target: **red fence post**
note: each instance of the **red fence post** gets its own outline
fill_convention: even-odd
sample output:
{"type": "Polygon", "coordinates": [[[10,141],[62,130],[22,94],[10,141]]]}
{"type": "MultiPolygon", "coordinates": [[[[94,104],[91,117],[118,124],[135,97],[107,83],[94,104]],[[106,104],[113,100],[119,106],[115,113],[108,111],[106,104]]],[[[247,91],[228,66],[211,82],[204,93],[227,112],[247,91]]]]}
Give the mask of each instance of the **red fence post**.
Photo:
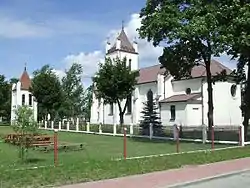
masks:
{"type": "Polygon", "coordinates": [[[123,152],[125,161],[127,157],[127,144],[126,141],[127,143],[126,137],[126,133],[127,129],[124,125],[124,149],[123,152]]]}
{"type": "Polygon", "coordinates": [[[214,149],[214,126],[212,126],[211,131],[211,147],[213,151],[214,149]]]}
{"type": "Polygon", "coordinates": [[[58,163],[58,132],[55,128],[54,133],[54,166],[56,167],[58,163]]]}
{"type": "Polygon", "coordinates": [[[179,153],[179,141],[180,131],[177,125],[176,128],[177,133],[176,144],[176,152],[179,153]]]}

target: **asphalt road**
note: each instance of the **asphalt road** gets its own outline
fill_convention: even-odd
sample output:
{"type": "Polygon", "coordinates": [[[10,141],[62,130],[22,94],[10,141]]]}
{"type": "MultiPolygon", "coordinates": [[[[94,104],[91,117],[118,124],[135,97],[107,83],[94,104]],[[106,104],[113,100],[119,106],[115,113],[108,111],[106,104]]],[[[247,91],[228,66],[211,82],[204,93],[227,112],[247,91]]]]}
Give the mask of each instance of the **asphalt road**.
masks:
{"type": "Polygon", "coordinates": [[[193,185],[180,186],[183,188],[225,188],[246,188],[250,187],[250,171],[249,171],[229,176],[211,180],[198,183],[192,184],[193,185]]]}

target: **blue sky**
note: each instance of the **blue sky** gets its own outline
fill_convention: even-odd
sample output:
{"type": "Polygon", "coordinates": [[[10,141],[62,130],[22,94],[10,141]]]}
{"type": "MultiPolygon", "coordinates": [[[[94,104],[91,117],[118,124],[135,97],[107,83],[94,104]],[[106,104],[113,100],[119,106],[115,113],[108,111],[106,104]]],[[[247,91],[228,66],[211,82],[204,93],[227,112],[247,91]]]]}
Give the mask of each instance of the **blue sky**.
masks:
{"type": "MultiPolygon", "coordinates": [[[[122,20],[125,20],[125,29],[131,38],[135,35],[135,30],[139,24],[138,13],[147,0],[93,0],[89,1],[85,0],[72,0],[68,1],[56,0],[0,0],[0,74],[5,74],[8,78],[13,77],[19,77],[23,70],[25,63],[27,63],[28,71],[31,73],[45,64],[49,64],[59,72],[64,70],[72,61],[79,61],[83,66],[86,77],[90,76],[95,70],[98,60],[102,58],[105,45],[104,42],[107,36],[114,37],[121,27],[122,20]]],[[[140,59],[140,66],[154,65],[157,61],[157,56],[161,54],[161,49],[157,48],[152,50],[152,46],[144,41],[139,43],[139,52],[142,56],[140,59]]],[[[221,58],[230,68],[234,67],[233,63],[228,63],[229,59],[225,55],[221,58]]]]}

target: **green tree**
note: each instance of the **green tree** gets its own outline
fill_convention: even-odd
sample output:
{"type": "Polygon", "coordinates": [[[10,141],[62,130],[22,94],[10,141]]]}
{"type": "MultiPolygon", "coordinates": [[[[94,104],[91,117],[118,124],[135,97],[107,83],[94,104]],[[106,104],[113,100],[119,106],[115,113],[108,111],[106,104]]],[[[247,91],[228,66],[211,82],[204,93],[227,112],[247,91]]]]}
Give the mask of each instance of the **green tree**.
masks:
{"type": "Polygon", "coordinates": [[[34,119],[34,115],[32,109],[27,106],[21,106],[17,108],[16,112],[16,116],[15,123],[13,126],[13,130],[20,135],[19,140],[19,156],[23,162],[26,157],[28,156],[26,155],[29,147],[32,142],[35,135],[37,134],[38,130],[38,125],[36,121],[34,119]]]}
{"type": "Polygon", "coordinates": [[[85,90],[84,101],[84,115],[87,121],[90,121],[91,109],[93,93],[93,84],[91,85],[85,90]]]}
{"type": "Polygon", "coordinates": [[[143,114],[143,119],[140,123],[140,127],[142,128],[142,134],[145,135],[149,135],[150,125],[151,124],[152,124],[155,137],[156,136],[160,136],[162,133],[162,124],[160,120],[159,112],[157,112],[158,108],[158,107],[155,100],[153,98],[153,93],[150,89],[147,94],[147,100],[144,104],[144,107],[141,113],[143,114]]]}
{"type": "Polygon", "coordinates": [[[49,65],[44,65],[41,69],[34,71],[34,77],[32,80],[32,85],[30,89],[33,94],[35,97],[38,103],[38,115],[39,119],[44,119],[47,114],[51,114],[51,117],[54,118],[63,101],[63,93],[60,81],[49,65]]]}
{"type": "Polygon", "coordinates": [[[95,76],[93,77],[93,81],[95,86],[94,90],[95,94],[98,99],[102,99],[104,100],[104,104],[113,104],[117,103],[118,105],[119,110],[120,124],[123,125],[124,119],[124,115],[128,101],[128,97],[131,96],[137,82],[137,78],[140,72],[136,71],[131,71],[129,67],[125,66],[126,64],[126,59],[125,57],[122,61],[118,58],[114,59],[113,62],[110,58],[106,58],[104,64],[99,64],[99,69],[95,76]],[[122,100],[126,100],[124,107],[123,109],[122,107],[122,100]]]}
{"type": "Polygon", "coordinates": [[[232,59],[237,59],[238,62],[237,67],[237,71],[233,73],[235,73],[238,82],[244,85],[243,92],[243,102],[241,107],[244,117],[243,123],[245,130],[245,136],[247,136],[250,114],[250,71],[246,73],[245,68],[247,65],[249,71],[250,70],[250,20],[249,21],[250,15],[250,4],[248,0],[235,0],[233,1],[215,1],[220,10],[218,22],[221,25],[219,34],[223,40],[224,44],[227,48],[227,54],[232,56],[232,59]],[[246,74],[248,75],[246,80],[246,74]]]}
{"type": "MultiPolygon", "coordinates": [[[[142,38],[147,38],[148,41],[153,41],[154,46],[161,44],[165,45],[162,56],[159,59],[160,63],[177,79],[190,77],[192,68],[202,63],[206,69],[208,92],[208,124],[210,128],[214,125],[213,120],[213,88],[212,86],[213,80],[210,68],[212,55],[219,55],[223,50],[221,43],[221,38],[218,34],[220,27],[217,20],[218,8],[210,1],[205,1],[201,0],[191,1],[179,0],[181,1],[159,0],[158,1],[152,0],[148,0],[145,7],[141,10],[140,15],[142,19],[142,25],[139,30],[139,33],[142,38]]],[[[221,74],[225,75],[225,71],[221,74]]]]}
{"type": "Polygon", "coordinates": [[[10,120],[11,108],[11,86],[8,82],[4,75],[0,75],[0,117],[1,117],[8,121],[10,120]]]}
{"type": "Polygon", "coordinates": [[[82,83],[82,74],[83,72],[81,64],[73,63],[69,70],[66,70],[66,74],[62,79],[62,86],[64,93],[64,102],[62,108],[62,112],[67,118],[72,117],[78,116],[83,114],[84,100],[84,89],[82,83]]]}

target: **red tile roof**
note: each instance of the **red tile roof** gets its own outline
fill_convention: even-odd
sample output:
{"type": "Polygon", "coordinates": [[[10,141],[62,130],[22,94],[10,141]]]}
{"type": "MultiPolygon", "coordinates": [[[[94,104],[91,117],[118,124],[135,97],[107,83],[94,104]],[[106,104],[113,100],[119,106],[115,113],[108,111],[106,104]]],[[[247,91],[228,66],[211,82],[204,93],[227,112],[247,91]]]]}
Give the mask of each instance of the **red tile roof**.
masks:
{"type": "MultiPolygon", "coordinates": [[[[162,68],[161,70],[161,64],[158,64],[153,66],[142,68],[139,71],[140,75],[138,78],[138,82],[136,83],[141,84],[146,83],[153,82],[157,81],[157,76],[158,74],[162,74],[165,72],[165,68],[162,68]]],[[[218,73],[219,73],[225,69],[227,73],[228,74],[229,74],[233,71],[223,65],[219,62],[215,60],[212,60],[211,63],[211,72],[214,76],[218,73]]],[[[206,71],[204,66],[203,65],[199,65],[199,66],[194,67],[192,71],[191,72],[191,76],[194,78],[198,77],[202,77],[206,76],[206,71]]]]}
{"type": "Polygon", "coordinates": [[[29,90],[29,89],[31,86],[31,81],[28,74],[26,70],[26,69],[25,67],[24,71],[21,76],[19,80],[21,83],[21,90],[29,90]]]}
{"type": "Polygon", "coordinates": [[[184,102],[192,100],[196,100],[197,98],[201,97],[201,93],[194,93],[187,95],[188,94],[184,94],[174,95],[168,98],[164,99],[158,102],[166,103],[175,102],[184,102]]]}

